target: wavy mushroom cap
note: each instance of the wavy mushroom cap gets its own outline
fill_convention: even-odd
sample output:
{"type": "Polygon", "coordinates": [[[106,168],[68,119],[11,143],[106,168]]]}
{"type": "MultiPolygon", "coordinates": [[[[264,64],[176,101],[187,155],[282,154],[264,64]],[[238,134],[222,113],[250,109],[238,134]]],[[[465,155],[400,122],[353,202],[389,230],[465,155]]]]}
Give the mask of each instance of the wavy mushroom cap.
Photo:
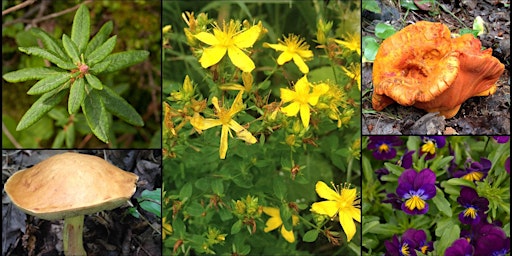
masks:
{"type": "Polygon", "coordinates": [[[5,190],[15,205],[28,214],[44,219],[52,220],[94,213],[99,211],[117,208],[128,200],[135,193],[138,176],[133,173],[124,171],[119,168],[96,156],[76,153],[63,153],[51,157],[27,169],[14,173],[7,181],[4,186],[5,190]]]}
{"type": "Polygon", "coordinates": [[[376,56],[373,67],[373,79],[374,91],[372,99],[373,108],[378,111],[395,102],[405,106],[414,106],[430,112],[439,112],[447,118],[453,117],[458,111],[462,103],[469,98],[475,96],[485,96],[495,92],[495,83],[504,71],[504,65],[492,56],[492,49],[481,51],[481,42],[471,35],[466,35],[452,39],[448,27],[441,23],[421,21],[406,27],[383,41],[376,56]]]}

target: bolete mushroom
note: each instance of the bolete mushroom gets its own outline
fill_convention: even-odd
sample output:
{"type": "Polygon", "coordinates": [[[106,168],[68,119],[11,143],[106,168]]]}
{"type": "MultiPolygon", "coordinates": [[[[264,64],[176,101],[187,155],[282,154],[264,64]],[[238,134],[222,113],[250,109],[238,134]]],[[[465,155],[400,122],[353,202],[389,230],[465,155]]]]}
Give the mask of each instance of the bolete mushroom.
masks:
{"type": "Polygon", "coordinates": [[[378,51],[373,64],[373,88],[372,105],[375,110],[380,111],[394,102],[404,106],[413,106],[431,112],[438,112],[446,118],[450,118],[456,115],[462,103],[473,96],[486,96],[492,94],[496,91],[496,82],[504,71],[504,65],[496,58],[492,56],[492,49],[481,50],[481,42],[469,34],[452,39],[448,27],[441,23],[421,21],[406,27],[383,41],[378,51]]]}
{"type": "Polygon", "coordinates": [[[119,168],[96,156],[70,152],[53,156],[27,169],[15,173],[6,181],[4,188],[13,203],[24,212],[42,219],[51,220],[64,219],[64,229],[63,242],[65,255],[86,255],[83,245],[82,235],[84,220],[84,215],[106,210],[110,210],[118,207],[125,203],[135,192],[138,176],[133,173],[124,171],[119,168]]]}

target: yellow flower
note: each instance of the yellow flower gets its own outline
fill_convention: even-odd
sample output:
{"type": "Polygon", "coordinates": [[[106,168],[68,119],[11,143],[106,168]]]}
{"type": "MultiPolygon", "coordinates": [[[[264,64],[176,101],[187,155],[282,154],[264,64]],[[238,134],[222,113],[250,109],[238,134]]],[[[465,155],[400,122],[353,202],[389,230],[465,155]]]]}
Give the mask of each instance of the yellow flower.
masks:
{"type": "MultiPolygon", "coordinates": [[[[266,227],[264,228],[264,232],[268,232],[276,229],[280,227],[281,234],[289,243],[293,243],[295,240],[293,230],[286,230],[283,224],[283,222],[280,216],[280,211],[278,208],[270,207],[263,207],[263,212],[268,215],[271,216],[266,223],[266,227]]],[[[299,221],[299,220],[298,216],[294,215],[292,215],[292,222],[293,226],[297,225],[299,221]]]]}
{"type": "Polygon", "coordinates": [[[343,188],[338,193],[338,189],[334,190],[330,188],[322,181],[318,181],[315,188],[318,195],[322,198],[327,199],[327,201],[317,202],[312,204],[311,209],[315,213],[327,215],[332,218],[338,213],[339,221],[347,237],[347,241],[350,241],[356,233],[356,227],[354,221],[361,222],[361,212],[359,204],[361,200],[357,198],[356,189],[343,188]]]}
{"type": "Polygon", "coordinates": [[[167,235],[171,235],[173,231],[171,224],[167,222],[166,217],[163,217],[162,220],[162,239],[165,239],[167,235]]]}
{"type": "Polygon", "coordinates": [[[309,69],[305,62],[313,57],[313,51],[309,50],[309,46],[304,40],[295,35],[291,34],[287,37],[284,37],[284,41],[279,40],[279,44],[272,44],[264,43],[263,46],[271,48],[278,51],[283,51],[283,53],[278,57],[277,61],[278,65],[282,65],[287,62],[293,59],[294,62],[302,73],[307,74],[309,71],[309,69]]]}
{"type": "Polygon", "coordinates": [[[358,63],[352,63],[348,68],[348,69],[343,66],[341,67],[343,71],[344,71],[346,75],[356,81],[359,91],[361,90],[361,73],[360,64],[358,63]]]}
{"type": "Polygon", "coordinates": [[[346,41],[335,39],[335,42],[342,46],[346,47],[347,48],[352,51],[355,51],[359,54],[357,55],[361,55],[361,41],[360,34],[356,33],[352,34],[348,34],[347,36],[347,40],[346,41]]]}
{"type": "Polygon", "coordinates": [[[192,126],[200,131],[208,129],[217,126],[221,125],[221,137],[219,150],[220,158],[225,159],[228,147],[228,133],[230,133],[230,129],[236,132],[237,137],[251,144],[256,143],[256,139],[252,134],[233,119],[234,115],[241,111],[243,107],[242,97],[243,91],[240,91],[236,97],[230,109],[221,108],[219,105],[217,96],[212,98],[212,103],[216,110],[216,115],[219,119],[206,119],[201,116],[197,113],[195,113],[190,122],[192,126]]]}
{"type": "Polygon", "coordinates": [[[214,27],[213,34],[205,32],[201,32],[193,36],[198,39],[198,40],[212,46],[203,50],[203,53],[199,61],[204,69],[217,64],[222,59],[227,52],[230,59],[233,64],[244,72],[251,72],[255,67],[253,61],[241,50],[251,47],[259,37],[261,30],[260,26],[256,25],[242,31],[238,31],[239,25],[232,20],[227,24],[223,23],[223,28],[221,29],[217,26],[214,27]]]}
{"type": "Polygon", "coordinates": [[[295,91],[287,89],[281,88],[280,90],[281,94],[281,98],[284,103],[293,102],[281,110],[288,116],[295,116],[300,112],[301,119],[304,127],[308,127],[310,118],[310,105],[315,106],[318,102],[320,96],[325,93],[329,90],[329,86],[324,83],[317,85],[313,87],[313,91],[314,92],[310,93],[310,89],[311,85],[308,81],[306,76],[299,79],[295,85],[295,91]]]}

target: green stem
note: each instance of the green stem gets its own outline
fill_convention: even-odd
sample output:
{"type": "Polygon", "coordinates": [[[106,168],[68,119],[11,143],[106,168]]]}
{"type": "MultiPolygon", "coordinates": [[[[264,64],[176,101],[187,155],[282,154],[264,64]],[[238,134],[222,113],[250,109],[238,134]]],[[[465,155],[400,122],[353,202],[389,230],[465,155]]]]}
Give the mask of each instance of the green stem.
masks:
{"type": "Polygon", "coordinates": [[[351,176],[352,168],[353,158],[351,155],[348,162],[347,171],[347,175],[346,182],[351,182],[351,176]]]}
{"type": "Polygon", "coordinates": [[[64,247],[64,252],[66,256],[73,255],[73,256],[80,255],[86,255],[83,245],[83,237],[82,237],[84,221],[84,215],[80,215],[78,216],[65,218],[64,227],[64,233],[63,237],[64,247]]]}

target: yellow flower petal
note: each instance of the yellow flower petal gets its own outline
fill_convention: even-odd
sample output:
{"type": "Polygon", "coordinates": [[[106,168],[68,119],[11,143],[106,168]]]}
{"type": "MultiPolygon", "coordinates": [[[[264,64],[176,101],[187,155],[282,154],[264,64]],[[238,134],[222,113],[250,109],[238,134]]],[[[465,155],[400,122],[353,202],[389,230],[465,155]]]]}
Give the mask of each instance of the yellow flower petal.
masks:
{"type": "Polygon", "coordinates": [[[316,183],[315,190],[320,197],[329,200],[337,201],[341,200],[341,198],[339,194],[328,186],[323,182],[321,181],[319,181],[316,183]]]}
{"type": "Polygon", "coordinates": [[[203,53],[199,61],[201,64],[202,68],[207,68],[216,64],[222,59],[226,52],[226,48],[221,46],[213,46],[203,50],[203,53]]]}
{"type": "Polygon", "coordinates": [[[277,60],[277,64],[279,65],[283,65],[285,63],[289,61],[293,58],[293,54],[290,54],[290,53],[286,51],[281,54],[280,55],[277,60]]]}
{"type": "Polygon", "coordinates": [[[264,228],[264,232],[268,232],[278,228],[279,227],[283,224],[282,220],[280,217],[279,209],[278,208],[270,207],[263,207],[263,212],[271,217],[266,223],[266,227],[264,228]]]}
{"type": "Polygon", "coordinates": [[[307,74],[309,72],[309,68],[308,67],[305,63],[303,59],[298,55],[294,55],[293,58],[294,62],[298,67],[300,71],[304,74],[307,74]]]}
{"type": "Polygon", "coordinates": [[[285,239],[286,240],[290,243],[292,243],[296,240],[295,239],[294,235],[293,230],[288,231],[288,230],[285,229],[284,224],[281,228],[281,234],[285,239]]]}
{"type": "Polygon", "coordinates": [[[309,105],[305,104],[300,104],[300,114],[303,125],[307,128],[309,126],[310,116],[310,109],[309,105]]]}
{"type": "Polygon", "coordinates": [[[220,159],[225,159],[228,148],[228,137],[229,127],[226,125],[222,125],[221,133],[221,137],[219,151],[220,159]]]}
{"type": "Polygon", "coordinates": [[[310,89],[309,83],[306,76],[303,76],[303,77],[299,79],[295,85],[295,90],[299,96],[305,96],[309,95],[310,89]]]}
{"type": "Polygon", "coordinates": [[[321,202],[317,202],[313,203],[311,207],[311,211],[312,211],[319,214],[328,215],[329,217],[333,217],[337,213],[339,209],[338,207],[338,203],[335,201],[323,201],[321,202]]]}
{"type": "Polygon", "coordinates": [[[308,103],[312,105],[313,106],[315,106],[318,102],[319,97],[329,91],[329,87],[327,84],[323,83],[322,83],[315,86],[314,87],[309,99],[308,98],[308,103]]]}
{"type": "Polygon", "coordinates": [[[252,27],[245,31],[236,35],[233,37],[233,41],[236,46],[240,48],[245,48],[252,47],[255,42],[258,38],[261,31],[261,28],[258,26],[252,26],[252,27]]]}
{"type": "Polygon", "coordinates": [[[282,100],[285,103],[294,100],[296,97],[296,92],[288,89],[282,88],[280,90],[281,96],[280,96],[282,100]]]}
{"type": "Polygon", "coordinates": [[[279,44],[275,44],[263,43],[263,46],[269,48],[271,48],[278,51],[286,51],[288,49],[285,45],[279,44]]]}
{"type": "Polygon", "coordinates": [[[339,221],[347,237],[347,242],[348,242],[352,239],[356,232],[356,227],[354,222],[352,216],[343,212],[339,212],[339,221]]]}
{"type": "Polygon", "coordinates": [[[285,107],[280,109],[286,114],[284,115],[291,116],[296,116],[299,111],[300,107],[300,104],[297,102],[292,102],[292,103],[285,107]]]}
{"type": "Polygon", "coordinates": [[[308,59],[313,57],[314,55],[312,51],[310,50],[296,50],[297,54],[301,56],[303,58],[308,59]]]}
{"type": "Polygon", "coordinates": [[[196,112],[192,118],[191,118],[190,122],[193,127],[199,130],[205,130],[222,124],[222,122],[220,120],[216,119],[206,119],[197,113],[196,112]]]}
{"type": "Polygon", "coordinates": [[[250,72],[254,70],[255,66],[254,62],[241,50],[238,48],[233,46],[228,48],[228,55],[233,64],[244,72],[250,72]]]}
{"type": "Polygon", "coordinates": [[[235,121],[233,120],[231,120],[229,124],[229,128],[230,128],[236,132],[238,138],[239,138],[247,142],[248,143],[253,144],[257,142],[257,140],[250,132],[235,121]]]}
{"type": "Polygon", "coordinates": [[[217,38],[213,35],[209,33],[205,32],[201,32],[193,36],[196,38],[200,41],[209,45],[215,45],[219,44],[219,42],[217,38]]]}

